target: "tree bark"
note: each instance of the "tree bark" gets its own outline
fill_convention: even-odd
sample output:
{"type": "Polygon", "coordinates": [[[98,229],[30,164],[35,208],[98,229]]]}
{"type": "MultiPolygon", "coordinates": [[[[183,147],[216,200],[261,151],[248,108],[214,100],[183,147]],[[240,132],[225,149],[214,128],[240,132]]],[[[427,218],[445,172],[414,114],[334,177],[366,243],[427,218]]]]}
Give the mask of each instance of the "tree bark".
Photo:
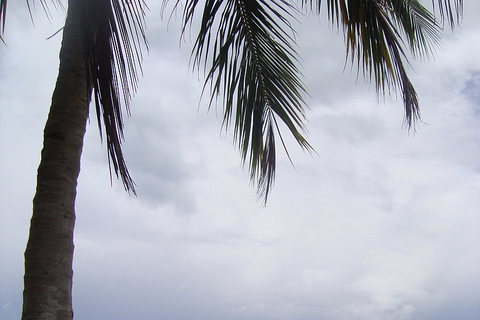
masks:
{"type": "Polygon", "coordinates": [[[30,232],[25,254],[25,268],[22,319],[73,319],[72,300],[72,288],[73,272],[72,267],[74,246],[73,241],[75,218],[75,204],[77,181],[80,169],[80,161],[91,93],[88,83],[83,49],[82,32],[85,11],[84,0],[69,0],[68,10],[60,54],[60,63],[59,72],[46,125],[44,131],[44,144],[38,169],[36,194],[33,200],[33,215],[31,219],[30,232]]]}

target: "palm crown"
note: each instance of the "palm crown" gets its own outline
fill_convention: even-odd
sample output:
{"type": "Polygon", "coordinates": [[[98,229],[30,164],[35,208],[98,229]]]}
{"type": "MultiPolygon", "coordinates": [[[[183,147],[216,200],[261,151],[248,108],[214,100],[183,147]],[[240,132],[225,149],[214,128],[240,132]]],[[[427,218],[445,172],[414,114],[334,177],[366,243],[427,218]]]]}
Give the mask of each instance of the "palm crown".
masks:
{"type": "MultiPolygon", "coordinates": [[[[277,121],[282,121],[302,148],[311,151],[312,147],[304,137],[305,104],[304,97],[306,91],[301,79],[295,47],[294,31],[289,21],[296,18],[304,9],[319,14],[322,1],[303,0],[299,3],[283,0],[204,0],[198,33],[192,53],[196,67],[204,66],[206,73],[205,89],[210,89],[210,104],[220,99],[224,107],[223,125],[227,128],[233,124],[234,137],[244,163],[248,163],[251,179],[258,184],[258,194],[266,200],[274,180],[276,165],[276,132],[286,151],[277,121]]],[[[405,110],[405,125],[411,129],[420,118],[418,97],[406,71],[408,50],[417,58],[428,57],[439,40],[439,33],[445,20],[453,28],[461,17],[463,0],[439,0],[432,4],[441,16],[439,20],[417,0],[325,0],[330,21],[344,32],[347,55],[369,79],[374,81],[377,90],[381,95],[396,89],[401,92],[405,110]]],[[[122,152],[123,128],[122,105],[128,113],[131,92],[135,91],[138,78],[137,73],[141,68],[141,47],[147,44],[144,31],[145,2],[141,0],[86,0],[83,35],[89,84],[93,89],[100,134],[104,131],[111,168],[122,180],[126,190],[135,192],[135,185],[128,171],[122,152]]],[[[199,0],[187,0],[183,7],[183,31],[192,24],[199,0]]],[[[3,34],[6,20],[7,0],[0,0],[0,22],[3,34]]],[[[175,8],[183,4],[178,0],[175,8]]]]}

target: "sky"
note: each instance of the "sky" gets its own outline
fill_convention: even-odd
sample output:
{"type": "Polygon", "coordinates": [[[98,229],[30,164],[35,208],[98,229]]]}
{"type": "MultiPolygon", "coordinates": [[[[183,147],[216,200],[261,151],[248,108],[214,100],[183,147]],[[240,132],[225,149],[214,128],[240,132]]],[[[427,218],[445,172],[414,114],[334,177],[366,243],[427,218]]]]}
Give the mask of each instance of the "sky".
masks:
{"type": "MultiPolygon", "coordinates": [[[[402,128],[403,104],[397,96],[378,97],[373,86],[346,63],[343,36],[324,17],[302,16],[297,37],[307,91],[307,138],[318,154],[305,153],[284,133],[294,167],[279,146],[277,179],[266,208],[258,199],[232,141],[232,133],[221,129],[222,105],[208,111],[206,99],[200,100],[203,75],[192,71],[188,63],[195,27],[183,42],[179,41],[180,19],[161,20],[160,4],[150,1],[146,27],[151,49],[144,56],[144,74],[132,104],[131,117],[126,119],[124,153],[131,173],[137,185],[138,197],[128,196],[119,181],[110,182],[105,144],[101,144],[94,115],[87,126],[76,205],[73,305],[75,319],[264,320],[274,319],[331,320],[480,320],[480,58],[480,1],[465,1],[464,22],[453,33],[446,28],[434,59],[422,62],[411,61],[410,77],[419,95],[423,122],[415,132],[402,128]]],[[[34,27],[24,1],[9,2],[5,39],[7,46],[0,44],[0,320],[20,319],[23,284],[23,255],[27,239],[44,126],[58,69],[60,34],[46,40],[63,26],[64,12],[52,10],[50,22],[38,4],[33,13],[34,27]]]]}

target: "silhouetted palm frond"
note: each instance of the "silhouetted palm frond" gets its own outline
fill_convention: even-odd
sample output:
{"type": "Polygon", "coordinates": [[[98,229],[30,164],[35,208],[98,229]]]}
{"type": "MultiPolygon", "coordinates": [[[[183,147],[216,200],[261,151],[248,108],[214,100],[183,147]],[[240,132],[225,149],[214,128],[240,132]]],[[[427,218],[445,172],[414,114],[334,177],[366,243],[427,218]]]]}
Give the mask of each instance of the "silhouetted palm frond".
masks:
{"type": "Polygon", "coordinates": [[[93,90],[99,129],[102,137],[102,122],[105,129],[110,169],[112,165],[116,175],[122,179],[125,189],[135,193],[134,183],[128,171],[122,152],[121,143],[123,139],[122,97],[126,108],[129,113],[129,103],[132,93],[136,90],[138,79],[137,72],[142,63],[141,46],[143,42],[147,46],[144,30],[144,19],[146,4],[141,0],[122,1],[118,0],[87,0],[84,37],[86,60],[90,84],[93,90]]]}
{"type": "MultiPolygon", "coordinates": [[[[296,54],[293,47],[294,39],[287,31],[292,31],[287,18],[296,10],[293,5],[285,1],[245,0],[206,0],[204,7],[200,28],[193,51],[195,65],[204,64],[208,67],[205,87],[209,82],[212,94],[210,103],[220,97],[224,103],[224,126],[228,127],[233,120],[234,126],[234,138],[240,150],[243,161],[249,161],[251,180],[258,184],[258,195],[266,200],[274,180],[276,164],[275,139],[275,132],[279,132],[277,117],[285,124],[301,147],[311,151],[311,147],[302,135],[304,115],[304,86],[299,78],[300,74],[295,64],[296,54]]],[[[187,2],[184,12],[184,29],[192,21],[198,1],[192,0],[187,2]]]]}
{"type": "MultiPolygon", "coordinates": [[[[347,54],[363,73],[375,82],[377,91],[384,94],[398,87],[402,93],[405,110],[405,125],[410,128],[415,127],[416,121],[420,119],[420,112],[417,94],[408,76],[405,66],[408,62],[405,53],[405,41],[415,57],[429,57],[435,45],[439,43],[440,27],[432,14],[417,0],[326,0],[329,19],[335,24],[343,27],[346,42],[347,54]]],[[[315,2],[305,0],[304,3],[312,8],[316,6],[319,13],[322,0],[315,2]]]]}
{"type": "Polygon", "coordinates": [[[3,37],[2,37],[4,33],[6,21],[6,20],[7,0],[0,0],[0,39],[3,43],[4,42],[3,37]]]}
{"type": "Polygon", "coordinates": [[[396,27],[396,29],[400,29],[402,34],[406,37],[407,42],[414,56],[418,58],[429,58],[436,46],[440,45],[440,28],[433,14],[428,10],[417,0],[410,0],[408,1],[391,1],[392,7],[389,8],[389,13],[392,22],[396,27]]]}
{"type": "MultiPolygon", "coordinates": [[[[459,24],[461,19],[463,15],[463,0],[438,0],[438,8],[442,20],[446,20],[449,22],[451,29],[452,29],[459,24]]],[[[432,0],[432,2],[435,7],[435,0],[432,0]]]]}
{"type": "Polygon", "coordinates": [[[0,37],[4,32],[6,20],[7,1],[8,0],[0,0],[0,22],[1,28],[0,37]]]}

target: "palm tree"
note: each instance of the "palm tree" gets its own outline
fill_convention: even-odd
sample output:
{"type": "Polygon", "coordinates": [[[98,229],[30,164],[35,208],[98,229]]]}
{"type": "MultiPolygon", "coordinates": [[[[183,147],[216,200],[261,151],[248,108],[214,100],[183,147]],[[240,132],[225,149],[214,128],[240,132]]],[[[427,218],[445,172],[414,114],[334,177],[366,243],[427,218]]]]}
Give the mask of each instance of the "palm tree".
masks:
{"type": "MultiPolygon", "coordinates": [[[[74,206],[83,140],[92,92],[101,137],[105,135],[111,173],[121,179],[126,190],[135,194],[135,185],[128,171],[122,152],[123,129],[122,108],[128,110],[131,94],[136,88],[137,76],[142,58],[141,47],[147,45],[144,30],[145,3],[141,0],[69,0],[60,56],[60,69],[44,134],[44,145],[38,172],[29,239],[25,253],[24,301],[22,319],[73,319],[71,299],[72,281],[73,237],[75,217],[74,206]]],[[[277,121],[283,122],[302,148],[309,151],[314,150],[304,137],[304,89],[297,64],[294,31],[290,21],[297,18],[302,11],[320,12],[321,1],[303,0],[300,9],[292,2],[285,0],[205,0],[199,30],[192,53],[196,67],[204,66],[206,73],[205,90],[210,83],[210,105],[220,99],[224,107],[223,125],[227,128],[233,123],[234,137],[244,162],[248,164],[251,178],[258,186],[258,195],[266,201],[275,177],[276,132],[285,148],[277,121]]],[[[402,94],[405,111],[405,125],[412,129],[420,118],[418,97],[406,71],[408,49],[416,58],[429,57],[434,47],[440,40],[441,22],[447,21],[452,28],[460,21],[463,0],[437,0],[439,20],[417,0],[327,0],[328,16],[332,23],[344,31],[347,55],[367,77],[374,81],[378,92],[382,94],[398,89],[402,94]]],[[[198,5],[198,0],[187,0],[183,10],[183,32],[191,25],[198,5]]],[[[6,20],[7,0],[0,0],[0,22],[3,34],[6,20]]]]}

